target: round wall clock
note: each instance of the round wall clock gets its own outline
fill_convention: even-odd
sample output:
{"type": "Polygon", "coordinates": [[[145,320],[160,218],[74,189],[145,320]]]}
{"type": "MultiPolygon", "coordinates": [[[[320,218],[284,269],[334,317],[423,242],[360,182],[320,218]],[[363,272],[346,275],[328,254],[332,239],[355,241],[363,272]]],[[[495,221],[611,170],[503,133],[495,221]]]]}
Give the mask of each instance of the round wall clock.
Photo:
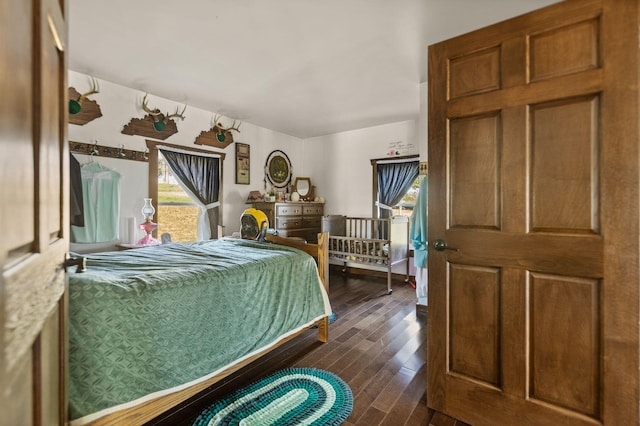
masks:
{"type": "Polygon", "coordinates": [[[287,155],[283,152],[279,150],[275,150],[268,155],[265,167],[265,174],[269,182],[274,186],[278,188],[283,188],[290,184],[292,174],[290,161],[287,155]]]}

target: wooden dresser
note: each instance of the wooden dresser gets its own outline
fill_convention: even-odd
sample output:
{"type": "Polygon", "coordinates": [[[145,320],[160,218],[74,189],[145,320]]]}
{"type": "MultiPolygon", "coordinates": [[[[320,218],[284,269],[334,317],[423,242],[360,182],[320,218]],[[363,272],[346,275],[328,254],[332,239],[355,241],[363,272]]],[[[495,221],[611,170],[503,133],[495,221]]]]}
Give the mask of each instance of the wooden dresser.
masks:
{"type": "Polygon", "coordinates": [[[304,239],[310,243],[317,243],[317,234],[321,231],[324,208],[324,204],[315,202],[255,202],[253,207],[262,211],[267,215],[269,222],[269,226],[276,229],[278,235],[285,237],[299,237],[304,239]]]}

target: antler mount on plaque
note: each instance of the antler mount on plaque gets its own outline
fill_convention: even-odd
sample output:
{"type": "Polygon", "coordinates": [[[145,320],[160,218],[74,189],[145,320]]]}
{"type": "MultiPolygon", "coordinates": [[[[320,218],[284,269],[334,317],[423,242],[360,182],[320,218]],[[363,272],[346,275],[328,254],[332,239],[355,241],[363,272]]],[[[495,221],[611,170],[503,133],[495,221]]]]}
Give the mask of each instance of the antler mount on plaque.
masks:
{"type": "Polygon", "coordinates": [[[232,131],[240,132],[239,128],[242,122],[239,122],[236,126],[236,121],[234,120],[232,125],[226,128],[221,125],[220,121],[220,117],[217,113],[212,120],[212,127],[207,131],[202,131],[199,136],[195,139],[194,143],[200,145],[205,145],[223,149],[234,142],[232,131]]]}
{"type": "Polygon", "coordinates": [[[88,98],[88,96],[99,93],[99,87],[98,82],[95,78],[91,78],[91,86],[89,91],[81,94],[73,87],[69,87],[68,91],[69,101],[68,107],[69,109],[69,123],[73,124],[82,125],[102,116],[100,107],[96,101],[88,98]]]}
{"type": "Polygon", "coordinates": [[[147,94],[145,94],[142,101],[141,107],[147,114],[144,118],[140,119],[134,117],[123,129],[121,133],[131,135],[139,135],[163,140],[178,132],[176,123],[172,118],[178,118],[184,121],[184,114],[188,105],[185,104],[181,112],[178,106],[175,113],[171,114],[163,114],[160,109],[156,108],[153,109],[148,106],[147,94]]]}

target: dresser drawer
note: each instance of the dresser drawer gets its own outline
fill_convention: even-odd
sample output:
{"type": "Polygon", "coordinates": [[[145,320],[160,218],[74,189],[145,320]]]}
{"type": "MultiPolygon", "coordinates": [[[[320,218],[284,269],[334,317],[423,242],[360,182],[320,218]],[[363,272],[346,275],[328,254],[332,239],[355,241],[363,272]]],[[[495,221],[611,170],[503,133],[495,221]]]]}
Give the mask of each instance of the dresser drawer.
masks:
{"type": "Polygon", "coordinates": [[[322,218],[323,217],[320,216],[316,217],[304,217],[302,221],[302,227],[305,228],[315,228],[319,230],[320,230],[322,223],[322,218]]]}
{"type": "Polygon", "coordinates": [[[302,206],[296,205],[277,205],[276,208],[276,216],[300,216],[303,214],[303,210],[302,206]]]}
{"type": "Polygon", "coordinates": [[[303,206],[303,215],[308,216],[306,215],[311,216],[315,215],[322,216],[323,214],[323,206],[313,205],[309,205],[311,206],[303,206]]]}
{"type": "Polygon", "coordinates": [[[276,229],[297,229],[302,227],[302,218],[298,217],[277,217],[276,220],[276,229]]]}

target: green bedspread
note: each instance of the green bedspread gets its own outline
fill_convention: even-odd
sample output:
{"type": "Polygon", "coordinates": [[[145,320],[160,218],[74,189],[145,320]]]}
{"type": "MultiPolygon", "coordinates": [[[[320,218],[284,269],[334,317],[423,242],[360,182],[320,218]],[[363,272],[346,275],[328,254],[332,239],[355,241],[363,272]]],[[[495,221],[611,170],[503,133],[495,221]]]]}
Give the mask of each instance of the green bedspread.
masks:
{"type": "Polygon", "coordinates": [[[243,240],[224,239],[215,241],[182,244],[176,243],[121,252],[98,253],[88,256],[88,267],[86,273],[69,273],[69,291],[70,305],[69,324],[70,418],[75,419],[161,391],[187,383],[213,372],[246,355],[270,344],[286,333],[330,313],[313,258],[298,250],[276,245],[243,240]]]}

